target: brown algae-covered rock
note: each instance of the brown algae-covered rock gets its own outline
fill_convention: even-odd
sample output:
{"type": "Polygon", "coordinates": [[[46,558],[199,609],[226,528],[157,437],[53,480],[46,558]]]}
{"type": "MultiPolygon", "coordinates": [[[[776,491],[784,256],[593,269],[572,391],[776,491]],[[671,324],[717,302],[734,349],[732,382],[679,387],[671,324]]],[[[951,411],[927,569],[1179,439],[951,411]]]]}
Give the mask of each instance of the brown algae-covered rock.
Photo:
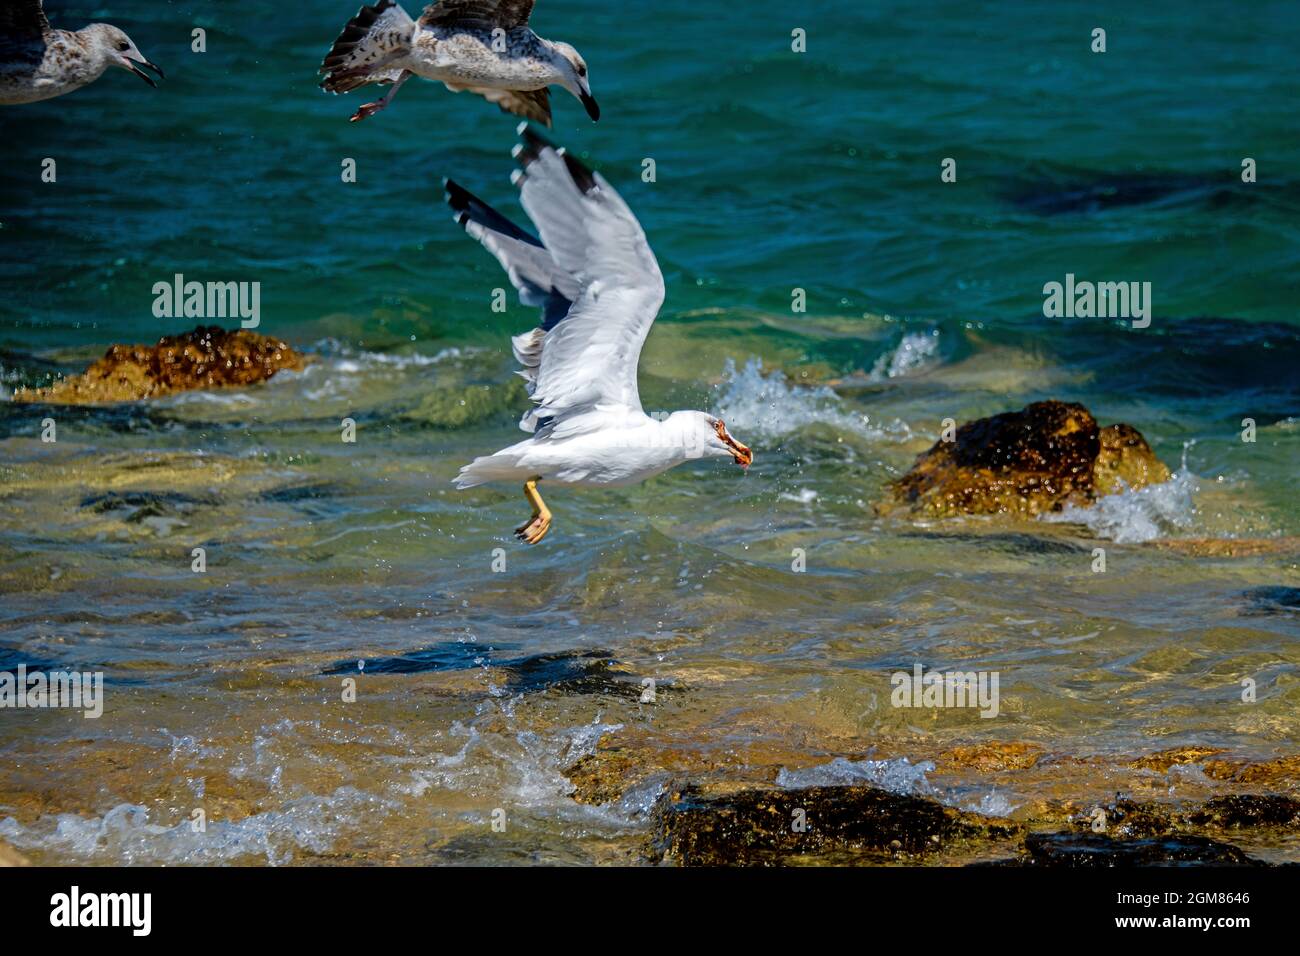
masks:
{"type": "Polygon", "coordinates": [[[17,390],[13,401],[76,404],[136,401],[196,389],[243,386],[265,381],[282,369],[301,370],[308,359],[283,341],[241,329],[230,331],[208,325],[177,336],[165,336],[155,345],[114,345],[82,374],[61,380],[45,388],[17,390]]]}
{"type": "Polygon", "coordinates": [[[1033,403],[1023,409],[969,422],[957,429],[952,441],[939,441],[919,457],[909,472],[890,486],[894,502],[933,516],[1010,513],[1032,517],[1070,504],[1085,505],[1101,495],[1169,480],[1169,470],[1157,459],[1140,433],[1129,425],[1113,425],[1102,429],[1083,405],[1053,400],[1033,403]]]}
{"type": "Polygon", "coordinates": [[[821,862],[849,862],[865,854],[897,859],[934,853],[958,843],[1007,839],[1019,835],[1020,826],[947,807],[927,799],[872,787],[854,785],[780,789],[754,788],[709,795],[693,786],[663,794],[654,809],[652,846],[655,854],[680,865],[778,865],[796,858],[813,858],[821,862]]]}
{"type": "Polygon", "coordinates": [[[1186,835],[1123,840],[1096,833],[1033,833],[1026,838],[1022,856],[1010,864],[1031,867],[1105,868],[1155,866],[1261,866],[1268,865],[1249,856],[1236,847],[1205,837],[1186,835]]]}
{"type": "Polygon", "coordinates": [[[1126,488],[1138,488],[1167,481],[1170,477],[1170,471],[1154,454],[1143,436],[1130,425],[1119,423],[1100,429],[1098,454],[1094,464],[1092,490],[1096,497],[1120,492],[1126,488]]]}

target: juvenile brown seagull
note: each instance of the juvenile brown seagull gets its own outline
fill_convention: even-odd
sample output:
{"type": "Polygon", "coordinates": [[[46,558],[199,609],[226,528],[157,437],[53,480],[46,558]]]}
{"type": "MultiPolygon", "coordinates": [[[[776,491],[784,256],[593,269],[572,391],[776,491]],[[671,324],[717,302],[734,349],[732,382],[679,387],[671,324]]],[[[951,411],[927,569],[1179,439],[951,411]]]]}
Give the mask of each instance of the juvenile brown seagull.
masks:
{"type": "Polygon", "coordinates": [[[548,85],[560,85],[580,100],[593,121],[599,118],[599,108],[591,93],[585,61],[570,44],[542,39],[527,26],[534,0],[445,0],[429,5],[416,22],[393,0],[382,0],[373,6],[363,6],[335,42],[321,66],[323,89],[341,94],[368,84],[392,84],[392,89],[379,100],[362,105],[351,118],[354,123],[384,109],[411,75],[442,82],[452,92],[467,91],[479,94],[505,111],[551,126],[548,85]]]}
{"type": "Polygon", "coordinates": [[[52,29],[44,13],[41,0],[0,0],[0,105],[22,104],[52,98],[71,92],[96,80],[111,66],[126,69],[156,88],[154,80],[139,67],[143,66],[163,77],[163,71],[143,57],[129,37],[121,30],[109,24],[94,23],[76,32],[52,29]]]}
{"type": "Polygon", "coordinates": [[[637,377],[640,351],[665,296],[662,274],[636,217],[603,177],[521,124],[522,143],[514,152],[523,168],[514,174],[522,205],[541,235],[535,238],[450,179],[444,184],[458,223],[500,261],[524,303],[542,308],[541,325],[513,338],[513,348],[534,405],[518,423],[531,437],[463,466],[454,481],[459,489],[496,481],[520,481],[534,513],[515,533],[528,544],[538,543],[548,531],[553,517],[536,489],[540,480],[563,486],[599,487],[635,484],[693,458],[729,458],[746,469],[754,459],[751,450],[730,435],[722,421],[702,411],[677,411],[662,419],[645,415],[638,396],[637,377]]]}

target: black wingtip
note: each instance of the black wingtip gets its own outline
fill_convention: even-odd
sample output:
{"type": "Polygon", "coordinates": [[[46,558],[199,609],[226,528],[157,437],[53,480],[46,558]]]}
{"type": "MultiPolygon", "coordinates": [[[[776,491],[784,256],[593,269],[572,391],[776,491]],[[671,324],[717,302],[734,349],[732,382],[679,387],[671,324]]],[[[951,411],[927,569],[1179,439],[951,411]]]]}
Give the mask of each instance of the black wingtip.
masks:
{"type": "Polygon", "coordinates": [[[451,179],[447,178],[443,180],[446,202],[456,213],[467,213],[471,205],[478,200],[470,192],[451,179]]]}
{"type": "Polygon", "coordinates": [[[584,193],[590,193],[597,188],[593,172],[579,160],[573,157],[571,153],[564,150],[561,154],[571,177],[580,190],[584,193]]]}
{"type": "Polygon", "coordinates": [[[527,121],[519,123],[517,131],[523,142],[515,152],[516,157],[522,165],[526,166],[537,159],[542,151],[546,149],[555,149],[554,144],[535,130],[527,121]]]}

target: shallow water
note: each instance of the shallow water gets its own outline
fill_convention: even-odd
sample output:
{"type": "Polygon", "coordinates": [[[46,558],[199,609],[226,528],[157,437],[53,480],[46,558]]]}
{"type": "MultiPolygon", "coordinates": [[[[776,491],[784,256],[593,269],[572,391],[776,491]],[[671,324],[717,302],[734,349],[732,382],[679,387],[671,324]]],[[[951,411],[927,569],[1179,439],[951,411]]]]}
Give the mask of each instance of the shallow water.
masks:
{"type": "MultiPolygon", "coordinates": [[[[65,666],[105,672],[105,714],[0,710],[0,837],[42,862],[638,862],[651,802],[675,774],[794,784],[863,781],[924,791],[954,805],[1017,816],[1048,800],[1098,800],[1124,788],[1177,800],[1234,789],[1193,769],[1134,773],[1126,765],[1142,753],[1197,743],[1251,762],[1297,753],[1297,509],[1294,478],[1300,449],[1295,144],[1287,103],[1300,91],[1295,22],[1286,5],[1108,13],[1110,53],[1087,54],[1093,6],[993,15],[946,3],[920,20],[905,9],[832,3],[803,25],[782,4],[758,3],[716,43],[717,11],[675,2],[620,15],[547,0],[534,25],[583,49],[606,117],[595,127],[561,94],[555,136],[599,166],[641,218],[665,271],[669,300],[645,350],[640,387],[647,410],[708,407],[757,452],[752,469],[693,462],[637,488],[547,494],[557,525],[541,547],[523,548],[509,534],[528,512],[518,488],[451,489],[459,464],[516,439],[523,394],[511,379],[506,336],[531,324],[529,309],[489,310],[498,268],[447,219],[436,181],[449,173],[510,211],[511,121],[466,96],[409,84],[385,115],[348,125],[352,102],[313,92],[309,71],[352,7],[237,2],[208,6],[114,1],[112,13],[69,5],[62,19],[113,18],[170,77],[157,93],[122,73],[65,99],[5,113],[0,380],[8,388],[79,368],[114,341],[147,341],[193,324],[153,318],[151,284],[172,276],[263,282],[263,330],[314,352],[317,362],[256,388],[90,410],[0,404],[0,668],[65,666]],[[880,518],[872,506],[943,426],[1048,397],[1084,402],[1102,421],[1135,424],[1176,477],[1043,522],[880,518]],[[1066,276],[1153,282],[1153,325],[1042,317],[1042,285],[1066,276]],[[1000,713],[891,707],[891,675],[915,666],[998,672],[1000,713]],[[944,754],[983,741],[1031,741],[1053,756],[1018,775],[954,765],[944,754]],[[593,754],[626,756],[625,787],[580,803],[571,768],[593,754]],[[1186,538],[1278,541],[1243,557],[1199,557],[1168,546],[1186,538]],[[59,185],[34,186],[22,172],[60,155],[59,185]],[[189,25],[209,28],[209,54],[187,53],[189,25]],[[1242,154],[1268,172],[1252,187],[1236,178],[1242,154]],[[338,184],[339,157],[358,157],[359,183],[338,184]],[[939,184],[939,158],[959,156],[958,184],[939,184]],[[787,53],[794,26],[809,29],[809,53],[787,53]],[[789,311],[793,287],[807,290],[808,313],[789,311]],[[643,157],[657,159],[658,182],[639,181],[643,157]],[[58,442],[39,441],[41,419],[53,415],[58,442]],[[357,442],[340,441],[342,418],[357,422],[357,442]]],[[[1267,848],[1273,859],[1300,859],[1293,843],[1267,848]]]]}

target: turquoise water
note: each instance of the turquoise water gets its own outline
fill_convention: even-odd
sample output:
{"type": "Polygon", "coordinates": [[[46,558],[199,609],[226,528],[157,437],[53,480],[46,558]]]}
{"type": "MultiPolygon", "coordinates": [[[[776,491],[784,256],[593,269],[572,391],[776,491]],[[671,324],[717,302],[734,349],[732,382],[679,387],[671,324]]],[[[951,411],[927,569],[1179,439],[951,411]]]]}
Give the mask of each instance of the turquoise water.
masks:
{"type": "MultiPolygon", "coordinates": [[[[0,644],[8,658],[104,667],[122,702],[93,731],[60,714],[7,714],[0,726],[0,835],[46,860],[282,861],[318,857],[499,860],[530,846],[545,859],[607,862],[640,834],[636,801],[599,815],[579,813],[560,772],[615,724],[669,752],[747,744],[768,752],[769,770],[876,752],[925,760],[946,746],[994,737],[1031,740],[1063,753],[1128,756],[1179,743],[1207,743],[1256,760],[1297,751],[1294,550],[1220,562],[1156,549],[1176,538],[1284,540],[1300,533],[1294,483],[1300,443],[1300,148],[1292,109],[1300,96],[1300,20],[1291,4],[900,4],[664,3],[627,7],[540,0],[533,27],[583,51],[603,118],[594,125],[568,94],[554,94],[555,138],[603,172],[639,216],[664,271],[668,299],[646,349],[641,382],[646,408],[711,407],[758,456],[748,476],[695,463],[637,489],[548,497],[558,524],[539,549],[517,549],[509,532],[527,513],[517,489],[449,490],[458,464],[517,439],[507,337],[533,324],[531,309],[490,310],[499,267],[451,222],[439,184],[448,175],[518,217],[509,178],[515,121],[474,97],[415,80],[375,119],[348,124],[360,96],[331,97],[314,88],[314,68],[355,5],[331,2],[49,3],[57,26],[106,19],[123,27],[169,79],[156,91],[120,70],[66,98],[0,111],[5,143],[0,186],[0,387],[37,384],[82,367],[112,342],[148,342],[194,325],[152,315],[154,283],[172,278],[262,283],[262,327],[320,357],[314,368],[255,389],[114,408],[61,411],[57,446],[35,440],[46,406],[0,405],[0,644]],[[942,418],[970,419],[1049,397],[1085,402],[1101,421],[1135,424],[1178,477],[1151,495],[1124,497],[1063,524],[916,523],[873,515],[882,485],[936,438],[942,418]],[[947,715],[928,727],[869,707],[891,669],[925,665],[998,666],[1015,705],[997,722],[947,715]],[[518,660],[597,648],[630,677],[660,676],[684,696],[651,715],[621,694],[518,678],[518,660]],[[1043,286],[1069,273],[1086,280],[1151,282],[1153,323],[1043,317],[1043,286]],[[376,677],[362,712],[329,711],[341,662],[430,654],[428,667],[376,677]],[[229,828],[218,847],[182,840],[175,808],[194,790],[224,795],[229,828]],[[520,807],[527,823],[512,850],[473,835],[496,800],[520,807]],[[49,753],[111,781],[99,790],[35,768],[49,753]],[[1260,678],[1259,710],[1232,710],[1242,674],[1260,678]],[[1099,581],[1087,568],[1099,541],[1122,570],[1099,581]],[[438,649],[468,644],[491,649],[451,665],[438,649]],[[201,543],[214,570],[193,576],[188,554],[201,543]],[[62,813],[90,823],[70,837],[52,829],[62,813]],[[360,423],[357,446],[337,441],[343,416],[360,423]],[[807,576],[790,575],[794,547],[812,555],[807,576]],[[194,26],[207,30],[208,53],[189,52],[194,26]],[[1107,53],[1089,52],[1093,27],[1107,29],[1107,53]],[[58,183],[39,181],[43,158],[58,160],[58,183]],[[496,547],[510,555],[504,575],[488,570],[496,547]],[[807,30],[807,53],[790,51],[793,29],[807,30]],[[1257,161],[1258,182],[1241,182],[1243,158],[1257,161]],[[1256,421],[1258,441],[1241,442],[1242,419],[1256,421]],[[807,312],[791,312],[793,289],[806,290],[807,312]],[[471,390],[484,406],[455,415],[471,390]],[[150,830],[122,807],[147,807],[150,830]]],[[[1020,797],[1080,795],[1035,779],[1020,797]]],[[[982,783],[959,780],[954,801],[982,783]]]]}

